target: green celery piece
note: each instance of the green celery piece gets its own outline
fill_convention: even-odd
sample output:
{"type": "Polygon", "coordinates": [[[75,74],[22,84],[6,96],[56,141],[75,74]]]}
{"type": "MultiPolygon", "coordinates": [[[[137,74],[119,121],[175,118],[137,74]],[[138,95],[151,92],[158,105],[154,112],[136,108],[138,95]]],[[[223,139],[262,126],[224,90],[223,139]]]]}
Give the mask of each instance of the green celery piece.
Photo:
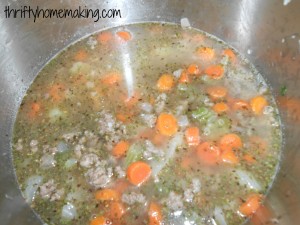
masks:
{"type": "Polygon", "coordinates": [[[208,121],[209,120],[213,118],[214,117],[216,117],[216,114],[211,110],[205,107],[199,107],[198,109],[192,112],[192,117],[197,120],[202,124],[206,124],[208,121]]]}
{"type": "Polygon", "coordinates": [[[125,165],[126,169],[131,163],[141,160],[142,160],[143,156],[144,148],[143,144],[139,142],[132,144],[128,150],[125,159],[125,165]]]}

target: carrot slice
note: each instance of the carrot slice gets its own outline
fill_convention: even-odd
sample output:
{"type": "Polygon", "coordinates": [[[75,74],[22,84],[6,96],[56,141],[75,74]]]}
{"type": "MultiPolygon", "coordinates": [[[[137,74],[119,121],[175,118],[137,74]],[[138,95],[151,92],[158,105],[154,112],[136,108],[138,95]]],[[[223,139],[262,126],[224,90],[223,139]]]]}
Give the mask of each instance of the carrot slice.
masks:
{"type": "Polygon", "coordinates": [[[264,225],[262,224],[274,225],[278,224],[277,221],[271,222],[273,220],[271,219],[275,217],[273,210],[271,210],[271,208],[264,205],[260,205],[260,206],[256,211],[251,218],[251,225],[264,225]]]}
{"type": "Polygon", "coordinates": [[[160,133],[155,129],[147,129],[143,131],[142,132],[139,136],[139,137],[143,139],[147,139],[151,141],[154,145],[159,146],[160,146],[165,143],[168,139],[168,137],[160,133]]]}
{"type": "Polygon", "coordinates": [[[260,137],[258,136],[252,136],[249,138],[250,142],[250,148],[253,149],[257,150],[261,153],[264,153],[266,150],[268,146],[268,142],[260,137]]]}
{"type": "Polygon", "coordinates": [[[114,147],[112,151],[112,154],[117,158],[123,157],[126,153],[129,148],[130,145],[129,144],[127,141],[121,141],[115,146],[114,147]]]}
{"type": "Polygon", "coordinates": [[[54,84],[54,85],[50,87],[49,92],[49,94],[54,101],[57,102],[62,100],[63,98],[63,92],[65,89],[64,85],[57,83],[59,84],[54,84]]]}
{"type": "Polygon", "coordinates": [[[205,69],[205,74],[206,74],[213,79],[218,79],[222,78],[224,74],[224,70],[223,66],[219,65],[212,65],[205,69]]]}
{"type": "Polygon", "coordinates": [[[119,200],[120,197],[118,192],[112,189],[101,189],[103,190],[98,190],[95,194],[95,196],[96,200],[105,201],[114,201],[119,200]]]}
{"type": "Polygon", "coordinates": [[[254,113],[254,114],[258,115],[262,114],[264,107],[268,105],[268,103],[266,99],[264,98],[266,97],[261,96],[257,96],[253,98],[250,101],[251,108],[254,113]]]}
{"type": "Polygon", "coordinates": [[[107,225],[111,224],[111,221],[108,219],[102,216],[97,216],[99,217],[96,217],[90,221],[90,225],[107,225]]]}
{"type": "Polygon", "coordinates": [[[207,90],[208,95],[214,100],[220,99],[224,98],[227,94],[227,89],[225,87],[221,86],[211,86],[213,87],[209,87],[207,90]]]}
{"type": "Polygon", "coordinates": [[[149,208],[148,213],[149,223],[147,224],[152,225],[162,225],[162,213],[161,208],[157,203],[151,202],[149,208]]]}
{"type": "Polygon", "coordinates": [[[108,217],[112,219],[115,222],[116,219],[117,221],[121,219],[124,214],[125,214],[126,210],[124,206],[121,202],[116,201],[112,201],[109,208],[110,210],[108,214],[108,217]]]}
{"type": "Polygon", "coordinates": [[[180,164],[183,169],[187,169],[192,165],[194,161],[193,158],[192,158],[189,156],[184,156],[183,158],[182,156],[181,164],[180,164]]]}
{"type": "Polygon", "coordinates": [[[231,133],[224,135],[220,140],[220,147],[222,151],[227,151],[225,150],[236,148],[234,149],[241,148],[243,144],[241,138],[237,135],[233,133],[231,133]]]}
{"type": "Polygon", "coordinates": [[[139,161],[132,163],[127,169],[127,177],[130,182],[134,185],[138,186],[142,184],[147,181],[150,177],[151,173],[151,169],[149,165],[147,163],[140,161],[139,161]]]}
{"type": "Polygon", "coordinates": [[[204,60],[212,60],[214,58],[215,54],[215,53],[214,49],[213,49],[209,47],[201,47],[196,50],[196,55],[198,55],[200,57],[204,60]]]}
{"type": "Polygon", "coordinates": [[[125,179],[119,179],[115,182],[114,187],[113,187],[115,191],[116,191],[121,195],[130,185],[130,184],[127,179],[123,178],[125,179]]]}
{"type": "Polygon", "coordinates": [[[126,31],[119,31],[116,33],[123,41],[127,41],[126,42],[132,39],[132,34],[131,36],[130,32],[126,31]]]}
{"type": "Polygon", "coordinates": [[[248,163],[252,164],[256,162],[255,158],[251,155],[249,154],[245,154],[243,157],[244,160],[248,163]]]}
{"type": "Polygon", "coordinates": [[[200,69],[199,69],[198,65],[194,64],[190,64],[187,69],[187,72],[192,75],[196,75],[200,73],[200,69]]]}
{"type": "Polygon", "coordinates": [[[219,114],[223,113],[229,110],[229,108],[227,104],[223,102],[218,102],[220,103],[216,103],[213,107],[213,110],[219,114]]]}
{"type": "Polygon", "coordinates": [[[158,116],[157,120],[156,125],[157,130],[161,133],[160,134],[167,136],[171,136],[175,134],[178,130],[178,126],[176,118],[171,114],[163,113],[162,113],[158,116]]]}
{"type": "Polygon", "coordinates": [[[195,146],[199,145],[200,141],[200,135],[199,128],[197,127],[190,127],[186,129],[185,134],[186,140],[189,146],[195,146]]]}
{"type": "Polygon", "coordinates": [[[246,216],[250,216],[256,212],[260,206],[261,205],[262,197],[261,195],[257,194],[252,194],[254,195],[250,195],[244,203],[239,207],[239,211],[242,215],[246,216]]]}
{"type": "Polygon", "coordinates": [[[233,105],[233,110],[246,110],[250,109],[250,107],[249,103],[243,100],[234,100],[233,105]]]}
{"type": "Polygon", "coordinates": [[[178,81],[180,82],[178,83],[190,83],[190,79],[189,74],[185,71],[183,71],[180,76],[178,81]]]}
{"type": "Polygon", "coordinates": [[[234,153],[232,149],[228,149],[222,153],[221,157],[223,162],[230,164],[231,164],[235,165],[239,163],[239,159],[238,158],[234,153]]]}
{"type": "Polygon", "coordinates": [[[226,49],[223,51],[223,55],[224,55],[228,56],[231,62],[235,62],[236,60],[236,56],[232,49],[228,49],[230,48],[226,49]]]}
{"type": "Polygon", "coordinates": [[[130,122],[130,120],[132,116],[130,113],[117,113],[116,116],[117,120],[122,121],[120,122],[127,123],[129,120],[130,122]]]}
{"type": "Polygon", "coordinates": [[[106,44],[110,41],[112,40],[113,36],[111,32],[102,32],[97,36],[97,40],[102,44],[106,44]]]}
{"type": "Polygon", "coordinates": [[[88,55],[88,53],[84,50],[80,50],[75,54],[74,59],[76,61],[83,61],[87,59],[88,55]]]}
{"type": "Polygon", "coordinates": [[[31,119],[35,118],[40,111],[41,109],[41,105],[38,103],[35,102],[31,104],[31,108],[30,109],[29,114],[28,114],[31,119]]]}
{"type": "Polygon", "coordinates": [[[107,74],[103,77],[102,78],[101,80],[103,84],[109,85],[113,85],[119,83],[121,80],[121,74],[117,72],[111,72],[107,74]]]}
{"type": "Polygon", "coordinates": [[[160,146],[166,142],[167,140],[166,136],[163,135],[157,132],[155,132],[153,136],[150,138],[152,139],[150,139],[153,144],[157,146],[160,146]]]}
{"type": "Polygon", "coordinates": [[[197,149],[197,155],[201,162],[202,162],[207,165],[214,165],[218,163],[220,159],[220,155],[221,153],[219,147],[218,147],[213,144],[209,142],[204,142],[198,146],[197,149]]]}
{"type": "Polygon", "coordinates": [[[157,84],[157,88],[162,92],[169,91],[173,88],[174,84],[174,79],[172,75],[170,74],[164,74],[158,79],[157,84]]]}
{"type": "Polygon", "coordinates": [[[132,96],[125,96],[124,98],[124,102],[125,106],[130,108],[131,107],[132,107],[138,103],[138,102],[141,98],[141,96],[139,92],[134,92],[132,96]]]}

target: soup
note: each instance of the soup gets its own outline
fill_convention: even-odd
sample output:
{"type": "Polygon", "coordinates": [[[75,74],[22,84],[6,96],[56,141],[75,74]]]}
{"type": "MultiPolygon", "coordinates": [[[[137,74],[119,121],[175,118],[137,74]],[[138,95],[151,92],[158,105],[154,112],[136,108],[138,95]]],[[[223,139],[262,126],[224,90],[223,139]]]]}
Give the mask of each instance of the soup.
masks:
{"type": "Polygon", "coordinates": [[[93,225],[110,224],[147,224],[151,225],[166,224],[241,224],[258,209],[273,181],[278,167],[282,137],[277,107],[265,81],[250,63],[225,43],[201,31],[169,24],[146,23],[113,28],[90,36],[70,46],[47,64],[34,81],[23,100],[15,124],[13,146],[14,164],[19,183],[25,199],[46,224],[89,224],[93,225]]]}

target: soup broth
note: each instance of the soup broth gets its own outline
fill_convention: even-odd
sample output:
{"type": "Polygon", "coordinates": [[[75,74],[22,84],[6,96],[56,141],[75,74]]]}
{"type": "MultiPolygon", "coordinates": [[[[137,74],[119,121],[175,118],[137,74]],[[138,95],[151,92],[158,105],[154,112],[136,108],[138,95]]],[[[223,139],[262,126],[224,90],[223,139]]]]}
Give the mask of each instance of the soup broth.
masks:
{"type": "Polygon", "coordinates": [[[241,224],[258,209],[273,181],[278,167],[282,139],[277,107],[268,87],[263,78],[248,61],[222,41],[202,31],[169,24],[145,23],[113,28],[90,36],[70,46],[49,62],[33,82],[22,102],[14,127],[13,155],[16,174],[24,197],[46,224],[85,224],[98,225],[109,224],[148,225],[173,224],[184,225],[199,224],[241,224]]]}

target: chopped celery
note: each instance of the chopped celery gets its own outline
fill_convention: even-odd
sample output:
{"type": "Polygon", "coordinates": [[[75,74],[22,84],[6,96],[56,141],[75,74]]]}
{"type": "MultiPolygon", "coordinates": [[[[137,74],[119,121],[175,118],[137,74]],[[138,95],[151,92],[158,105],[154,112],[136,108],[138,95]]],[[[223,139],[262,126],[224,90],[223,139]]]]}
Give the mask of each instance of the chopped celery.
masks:
{"type": "Polygon", "coordinates": [[[143,144],[141,142],[137,142],[130,146],[130,147],[127,152],[125,160],[125,167],[127,167],[132,163],[136,161],[137,161],[141,160],[143,156],[144,148],[143,144]]]}
{"type": "Polygon", "coordinates": [[[229,119],[227,117],[223,116],[218,116],[215,112],[208,108],[204,107],[199,107],[198,109],[192,112],[192,117],[198,121],[202,126],[202,130],[205,136],[212,138],[217,138],[222,135],[229,132],[231,123],[229,119]]]}
{"type": "Polygon", "coordinates": [[[211,110],[205,107],[199,107],[198,109],[192,112],[192,117],[202,124],[206,124],[208,121],[208,120],[212,119],[212,118],[217,116],[216,113],[215,113],[211,110]]]}

